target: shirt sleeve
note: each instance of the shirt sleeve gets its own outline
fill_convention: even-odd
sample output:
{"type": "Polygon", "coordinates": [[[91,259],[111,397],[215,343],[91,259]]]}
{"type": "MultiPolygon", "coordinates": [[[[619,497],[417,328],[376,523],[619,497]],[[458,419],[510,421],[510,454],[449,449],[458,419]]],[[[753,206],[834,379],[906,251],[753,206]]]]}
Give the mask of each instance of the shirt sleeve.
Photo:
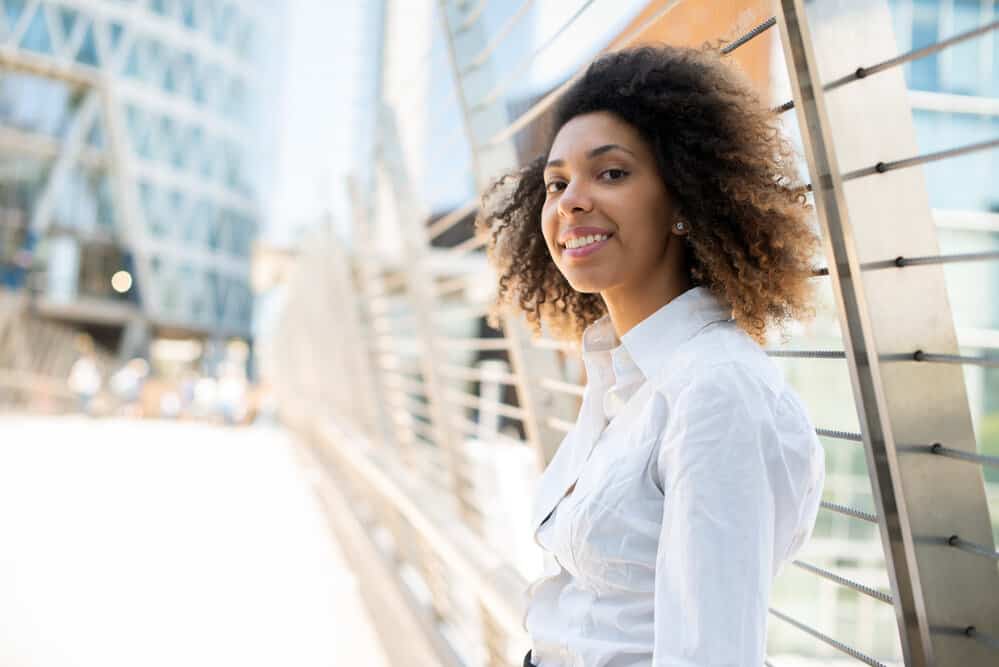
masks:
{"type": "Polygon", "coordinates": [[[670,418],[661,439],[656,462],[664,493],[663,517],[655,569],[655,629],[653,667],[681,666],[714,667],[724,666],[756,667],[764,664],[768,606],[772,577],[775,516],[774,497],[768,475],[766,448],[776,446],[776,430],[766,388],[737,365],[716,367],[682,389],[670,406],[670,418]]]}

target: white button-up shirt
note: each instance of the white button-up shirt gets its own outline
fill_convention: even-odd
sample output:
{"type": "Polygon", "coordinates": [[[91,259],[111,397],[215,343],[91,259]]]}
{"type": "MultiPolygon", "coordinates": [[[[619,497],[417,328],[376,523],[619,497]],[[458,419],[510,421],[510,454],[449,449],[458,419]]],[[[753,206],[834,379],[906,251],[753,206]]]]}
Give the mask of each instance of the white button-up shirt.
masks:
{"type": "Polygon", "coordinates": [[[805,407],[760,346],[735,324],[728,309],[700,286],[684,293],[628,331],[619,343],[607,316],[589,326],[583,337],[583,359],[588,379],[578,419],[542,476],[534,510],[535,538],[549,556],[545,575],[531,585],[525,626],[532,640],[532,661],[540,667],[761,666],[764,662],[768,604],[772,579],[809,537],[819,504],[824,476],[824,455],[805,407]]]}

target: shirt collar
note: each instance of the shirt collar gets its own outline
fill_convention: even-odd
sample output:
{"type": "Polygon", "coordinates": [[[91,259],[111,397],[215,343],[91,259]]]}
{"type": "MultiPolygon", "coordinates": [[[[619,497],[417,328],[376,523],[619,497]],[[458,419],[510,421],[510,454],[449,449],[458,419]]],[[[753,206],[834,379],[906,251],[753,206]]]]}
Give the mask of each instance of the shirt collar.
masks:
{"type": "Polygon", "coordinates": [[[690,289],[666,304],[637,324],[618,340],[609,317],[605,315],[584,330],[582,342],[583,360],[586,367],[588,380],[604,383],[613,382],[614,378],[611,357],[612,348],[620,343],[630,358],[638,367],[646,379],[656,377],[669,357],[668,353],[691,338],[704,327],[713,322],[731,319],[731,308],[714,296],[708,288],[699,286],[690,289]]]}
{"type": "Polygon", "coordinates": [[[611,363],[614,374],[615,382],[619,385],[635,379],[635,376],[641,375],[641,372],[631,357],[629,352],[626,346],[622,344],[611,350],[611,363]]]}
{"type": "Polygon", "coordinates": [[[614,382],[614,375],[611,356],[615,347],[620,345],[611,321],[607,314],[586,327],[582,337],[582,354],[587,380],[587,385],[594,386],[608,386],[614,382]]]}
{"type": "Polygon", "coordinates": [[[622,343],[647,380],[658,375],[671,352],[710,323],[731,319],[731,309],[712,294],[708,288],[699,286],[688,290],[663,306],[636,325],[622,336],[622,343]]]}

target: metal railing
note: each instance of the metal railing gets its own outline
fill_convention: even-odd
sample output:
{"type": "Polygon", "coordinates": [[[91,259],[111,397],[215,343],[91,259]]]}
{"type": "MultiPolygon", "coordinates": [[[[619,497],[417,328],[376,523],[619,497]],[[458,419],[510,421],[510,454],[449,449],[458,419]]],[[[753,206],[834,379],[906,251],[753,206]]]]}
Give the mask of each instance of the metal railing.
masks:
{"type": "MultiPolygon", "coordinates": [[[[996,38],[996,20],[898,55],[888,5],[874,0],[828,3],[782,0],[770,16],[753,4],[754,20],[716,35],[689,35],[695,41],[725,37],[722,53],[737,64],[765,50],[793,98],[771,100],[792,134],[800,135],[828,269],[816,270],[820,299],[817,323],[767,350],[808,403],[827,451],[828,481],[813,541],[775,584],[768,663],[784,667],[801,655],[877,664],[991,665],[999,658],[999,573],[992,527],[999,493],[985,483],[982,469],[995,467],[999,457],[977,450],[963,370],[997,368],[996,356],[962,349],[948,298],[946,266],[994,262],[999,256],[993,248],[942,254],[921,165],[996,149],[992,139],[921,154],[915,145],[911,105],[901,66],[972,40],[996,38]]],[[[395,197],[394,230],[401,248],[389,253],[374,243],[372,205],[357,201],[352,248],[323,235],[303,255],[274,350],[285,414],[305,435],[316,464],[344,496],[330,511],[357,517],[398,582],[399,618],[419,617],[408,664],[517,664],[528,644],[521,625],[526,585],[541,563],[524,510],[535,479],[573,423],[582,392],[581,366],[575,346],[546,337],[534,340],[516,317],[506,317],[501,334],[484,321],[491,275],[476,237],[445,250],[431,244],[477,209],[473,198],[427,228],[401,154],[397,111],[383,110],[380,175],[395,197]]],[[[511,139],[542,117],[567,86],[558,86],[511,120],[501,103],[510,85],[594,3],[586,2],[503,77],[490,60],[532,5],[524,1],[492,35],[482,23],[483,3],[440,1],[438,8],[478,188],[517,162],[511,139]]],[[[652,3],[609,49],[641,43],[651,31],[669,28],[695,0],[652,3]]]]}

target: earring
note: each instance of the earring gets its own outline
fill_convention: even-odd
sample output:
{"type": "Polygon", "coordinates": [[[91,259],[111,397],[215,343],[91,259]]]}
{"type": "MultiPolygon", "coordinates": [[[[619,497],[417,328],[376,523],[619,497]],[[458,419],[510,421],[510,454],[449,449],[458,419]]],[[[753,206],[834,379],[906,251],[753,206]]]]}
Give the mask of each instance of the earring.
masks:
{"type": "Polygon", "coordinates": [[[685,222],[681,221],[675,223],[674,226],[675,231],[681,233],[687,231],[687,226],[685,222]]]}

